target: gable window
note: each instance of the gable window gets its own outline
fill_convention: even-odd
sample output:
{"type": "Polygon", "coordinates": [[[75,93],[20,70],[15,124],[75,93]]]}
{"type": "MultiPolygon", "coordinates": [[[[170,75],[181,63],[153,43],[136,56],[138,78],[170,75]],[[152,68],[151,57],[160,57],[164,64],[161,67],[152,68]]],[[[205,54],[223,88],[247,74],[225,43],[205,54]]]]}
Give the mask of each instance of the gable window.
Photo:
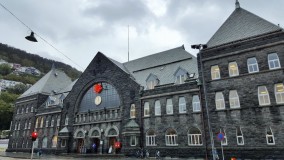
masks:
{"type": "Polygon", "coordinates": [[[184,97],[179,97],[179,113],[186,113],[186,102],[184,97]]]}
{"type": "Polygon", "coordinates": [[[227,145],[228,143],[227,142],[227,138],[226,134],[225,129],[220,129],[220,134],[221,132],[224,136],[223,140],[221,142],[222,145],[227,145]]]}
{"type": "Polygon", "coordinates": [[[270,127],[266,129],[266,136],[267,144],[270,145],[275,145],[274,135],[270,127]]]}
{"type": "Polygon", "coordinates": [[[237,76],[239,75],[238,66],[236,62],[230,62],[229,65],[229,75],[230,77],[237,76]]]}
{"type": "Polygon", "coordinates": [[[272,54],[268,54],[268,59],[269,69],[274,69],[281,68],[279,59],[277,53],[270,53],[272,54]]]}
{"type": "Polygon", "coordinates": [[[188,132],[188,145],[192,145],[194,146],[198,145],[202,145],[202,136],[200,130],[197,128],[191,128],[188,132]]]}
{"type": "Polygon", "coordinates": [[[144,105],[144,117],[146,117],[150,116],[150,111],[149,102],[145,102],[144,105]]]}
{"type": "Polygon", "coordinates": [[[220,70],[218,65],[214,65],[216,66],[211,66],[211,76],[212,80],[220,79],[220,70]]]}
{"type": "Polygon", "coordinates": [[[167,99],[166,104],[166,110],[167,114],[173,114],[173,106],[172,99],[167,99]]]}
{"type": "Polygon", "coordinates": [[[284,103],[284,88],[283,83],[277,83],[279,84],[275,84],[275,91],[276,103],[279,104],[280,104],[284,103]]]}
{"type": "Polygon", "coordinates": [[[178,145],[177,140],[177,134],[175,130],[171,128],[169,128],[166,132],[165,138],[166,140],[166,145],[169,146],[177,146],[178,145]]]}
{"type": "Polygon", "coordinates": [[[130,146],[136,146],[137,142],[136,140],[136,136],[130,136],[130,146]]]}
{"type": "Polygon", "coordinates": [[[258,89],[258,93],[259,105],[270,105],[270,99],[269,94],[267,90],[266,86],[259,86],[258,89]]]}
{"type": "Polygon", "coordinates": [[[174,74],[175,78],[175,84],[183,84],[188,77],[188,72],[184,69],[180,67],[179,67],[174,74]]]}
{"type": "Polygon", "coordinates": [[[154,88],[157,84],[158,86],[159,80],[156,75],[155,75],[151,73],[147,78],[146,81],[147,89],[154,89],[154,88]]]}
{"type": "Polygon", "coordinates": [[[201,111],[200,104],[200,100],[198,95],[194,95],[192,99],[193,112],[196,112],[201,111]]]}
{"type": "Polygon", "coordinates": [[[229,93],[230,108],[239,108],[240,106],[239,98],[238,94],[236,90],[231,90],[229,93]]]}
{"type": "Polygon", "coordinates": [[[215,97],[216,109],[219,109],[217,110],[221,109],[225,109],[225,105],[223,93],[221,92],[216,92],[215,97]]]}
{"type": "Polygon", "coordinates": [[[131,104],[130,113],[130,118],[135,118],[136,117],[136,113],[135,104],[131,104]]]}
{"type": "Polygon", "coordinates": [[[155,131],[151,129],[152,130],[148,130],[146,134],[146,146],[156,146],[156,139],[155,141],[156,136],[155,131]]]}
{"type": "Polygon", "coordinates": [[[247,59],[248,72],[251,73],[259,72],[258,64],[256,58],[254,57],[250,58],[247,59]]]}
{"type": "Polygon", "coordinates": [[[160,101],[158,100],[156,101],[155,102],[155,115],[161,115],[161,108],[160,101]]]}
{"type": "Polygon", "coordinates": [[[240,127],[237,127],[236,129],[237,143],[239,145],[244,145],[244,139],[242,131],[240,127]]]}

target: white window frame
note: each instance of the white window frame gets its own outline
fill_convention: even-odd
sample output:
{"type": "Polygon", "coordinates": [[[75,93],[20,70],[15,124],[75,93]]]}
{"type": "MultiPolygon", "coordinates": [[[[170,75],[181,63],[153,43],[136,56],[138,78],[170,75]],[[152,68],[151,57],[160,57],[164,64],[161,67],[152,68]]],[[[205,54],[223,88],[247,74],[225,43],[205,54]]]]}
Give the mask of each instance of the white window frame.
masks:
{"type": "Polygon", "coordinates": [[[186,103],[185,97],[181,96],[183,97],[179,97],[179,113],[186,113],[187,112],[186,103]]]}
{"type": "Polygon", "coordinates": [[[224,145],[228,145],[226,133],[226,130],[224,129],[220,129],[220,133],[223,133],[224,137],[222,141],[221,140],[221,145],[226,146],[224,145]]]}
{"type": "Polygon", "coordinates": [[[185,80],[186,80],[187,76],[186,74],[184,74],[176,76],[175,84],[184,84],[185,80]]]}
{"type": "Polygon", "coordinates": [[[239,75],[238,64],[235,62],[230,62],[228,65],[229,72],[229,76],[231,77],[238,76],[239,75]]]}
{"type": "Polygon", "coordinates": [[[200,100],[198,95],[193,95],[192,100],[193,112],[197,112],[201,111],[200,100]]]}
{"type": "Polygon", "coordinates": [[[216,92],[215,97],[215,102],[217,111],[218,110],[225,109],[225,104],[224,97],[222,92],[216,92]]]}
{"type": "Polygon", "coordinates": [[[277,53],[272,53],[268,54],[268,60],[269,68],[270,70],[275,69],[281,68],[281,66],[278,55],[277,53]],[[271,55],[272,57],[274,55],[278,58],[274,59],[271,59],[271,55]]]}
{"type": "Polygon", "coordinates": [[[151,130],[149,130],[146,134],[146,146],[156,146],[156,136],[155,132],[151,130]],[[149,134],[149,132],[152,132],[150,131],[154,132],[154,134],[149,134]]]}
{"type": "Polygon", "coordinates": [[[48,143],[47,145],[48,141],[48,138],[45,136],[42,140],[42,148],[47,148],[47,147],[48,143]]]}
{"type": "Polygon", "coordinates": [[[279,83],[277,84],[274,85],[275,90],[274,88],[275,93],[276,103],[279,104],[283,104],[284,102],[284,87],[283,83],[279,83]],[[279,90],[278,90],[278,86],[282,88],[279,88],[279,90]]]}
{"type": "Polygon", "coordinates": [[[274,135],[270,127],[267,129],[266,130],[266,137],[267,145],[275,145],[275,140],[274,135]],[[271,144],[269,141],[269,140],[271,137],[273,141],[271,144]],[[269,130],[271,133],[272,134],[269,134],[269,130]]]}
{"type": "Polygon", "coordinates": [[[259,86],[258,89],[258,95],[259,105],[262,106],[268,105],[272,104],[270,102],[270,98],[269,93],[266,87],[267,86],[259,86]]]}
{"type": "Polygon", "coordinates": [[[130,118],[136,118],[136,111],[135,104],[131,104],[130,111],[130,118]]]}
{"type": "Polygon", "coordinates": [[[172,129],[175,133],[176,134],[168,134],[167,132],[169,131],[167,130],[165,137],[166,145],[167,146],[178,146],[177,139],[177,132],[176,131],[172,129]]]}
{"type": "Polygon", "coordinates": [[[62,117],[58,116],[57,119],[57,127],[60,126],[60,118],[62,117]]]}
{"type": "Polygon", "coordinates": [[[216,80],[221,78],[220,73],[220,69],[218,65],[213,65],[215,66],[211,66],[211,78],[212,80],[216,80]]]}
{"type": "Polygon", "coordinates": [[[154,89],[154,88],[156,85],[155,80],[151,80],[146,82],[147,88],[148,89],[154,89]]]}
{"type": "Polygon", "coordinates": [[[240,108],[240,104],[239,97],[237,91],[238,90],[230,90],[229,92],[229,96],[230,108],[240,108]]]}
{"type": "Polygon", "coordinates": [[[194,129],[198,129],[198,132],[200,133],[191,133],[192,129],[191,128],[188,132],[188,145],[191,146],[201,146],[202,144],[202,136],[201,131],[197,128],[192,128],[194,129]]]}
{"type": "Polygon", "coordinates": [[[57,147],[58,137],[56,135],[52,137],[52,146],[50,147],[55,148],[57,147]],[[56,137],[56,142],[55,140],[56,137]]]}
{"type": "Polygon", "coordinates": [[[66,114],[65,121],[65,125],[68,125],[69,121],[69,118],[66,114]]]}
{"type": "Polygon", "coordinates": [[[145,102],[144,105],[144,117],[149,117],[150,115],[150,109],[149,102],[145,102]]]}
{"type": "Polygon", "coordinates": [[[241,127],[238,127],[236,128],[236,138],[237,138],[237,145],[244,145],[244,137],[243,137],[243,133],[241,129],[241,127]],[[238,129],[240,131],[240,134],[238,133],[238,129]],[[239,138],[241,139],[241,142],[239,142],[239,138]],[[241,142],[242,142],[242,143],[241,142]]]}
{"type": "Polygon", "coordinates": [[[254,57],[249,58],[247,60],[248,72],[250,73],[254,73],[259,72],[259,69],[257,59],[254,57]],[[251,60],[255,60],[255,62],[251,63],[248,62],[251,60]],[[256,71],[255,69],[256,66],[256,71]]]}
{"type": "Polygon", "coordinates": [[[159,100],[156,100],[155,103],[155,116],[160,116],[161,114],[161,105],[159,100]]]}
{"type": "Polygon", "coordinates": [[[172,99],[170,98],[166,100],[166,110],[167,114],[173,114],[173,106],[172,99]]]}
{"type": "Polygon", "coordinates": [[[130,136],[130,146],[136,146],[137,144],[137,139],[135,135],[131,135],[133,136],[130,136]],[[133,142],[135,143],[133,145],[132,141],[133,142]],[[133,141],[133,140],[134,140],[135,141],[133,141]]]}
{"type": "Polygon", "coordinates": [[[46,118],[46,122],[45,127],[49,127],[49,123],[48,118],[46,118]]]}

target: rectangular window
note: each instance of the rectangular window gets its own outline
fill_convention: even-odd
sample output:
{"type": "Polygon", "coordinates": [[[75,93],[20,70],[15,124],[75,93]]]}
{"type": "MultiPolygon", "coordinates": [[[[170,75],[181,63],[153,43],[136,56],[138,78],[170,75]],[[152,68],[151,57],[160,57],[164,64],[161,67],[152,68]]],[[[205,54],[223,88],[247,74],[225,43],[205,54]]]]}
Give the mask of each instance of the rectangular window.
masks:
{"type": "Polygon", "coordinates": [[[156,101],[155,102],[155,115],[157,116],[161,115],[161,108],[160,101],[158,100],[156,101]]]}
{"type": "Polygon", "coordinates": [[[188,144],[191,145],[202,145],[202,138],[201,134],[188,134],[188,144]]]}
{"type": "Polygon", "coordinates": [[[149,117],[150,115],[150,111],[149,102],[145,102],[144,105],[144,117],[149,117]]]}
{"type": "Polygon", "coordinates": [[[130,114],[130,118],[135,118],[136,116],[136,111],[135,104],[131,104],[130,114]]]}
{"type": "Polygon", "coordinates": [[[238,66],[236,62],[230,62],[229,65],[229,73],[230,77],[237,76],[239,75],[238,66]]]}
{"type": "Polygon", "coordinates": [[[136,144],[136,136],[131,136],[130,139],[130,146],[136,146],[137,142],[136,144]]]}
{"type": "Polygon", "coordinates": [[[62,139],[61,142],[61,147],[65,147],[66,145],[66,139],[62,139]]]}
{"type": "Polygon", "coordinates": [[[275,91],[276,103],[279,104],[283,104],[284,102],[284,88],[283,83],[278,83],[280,84],[275,84],[275,91]]]}
{"type": "Polygon", "coordinates": [[[193,112],[197,112],[201,111],[200,104],[199,96],[198,95],[194,95],[192,99],[193,112]]]}
{"type": "Polygon", "coordinates": [[[220,79],[220,73],[219,66],[217,65],[213,66],[211,68],[211,76],[212,80],[220,79]]]}
{"type": "Polygon", "coordinates": [[[259,72],[258,64],[256,59],[257,58],[253,57],[251,58],[250,58],[247,60],[248,72],[251,73],[259,72]]]}
{"type": "Polygon", "coordinates": [[[177,135],[166,135],[165,139],[166,137],[166,145],[169,146],[177,146],[178,145],[177,142],[177,135]]]}
{"type": "Polygon", "coordinates": [[[147,135],[146,138],[146,146],[156,146],[155,139],[156,135],[147,135]]]}
{"type": "Polygon", "coordinates": [[[274,69],[281,68],[279,59],[277,53],[270,53],[272,54],[268,54],[268,59],[269,69],[274,69]]]}
{"type": "Polygon", "coordinates": [[[179,113],[186,113],[186,102],[184,97],[179,97],[179,113]]]}
{"type": "Polygon", "coordinates": [[[244,139],[242,131],[240,127],[237,127],[236,136],[237,134],[237,144],[240,145],[244,145],[244,139]]]}
{"type": "Polygon", "coordinates": [[[239,108],[240,106],[240,104],[238,94],[236,90],[230,90],[229,94],[230,108],[239,108]]]}
{"type": "Polygon", "coordinates": [[[223,93],[221,92],[216,92],[215,97],[216,109],[219,109],[217,110],[221,109],[225,109],[225,105],[223,93]]]}
{"type": "Polygon", "coordinates": [[[173,106],[172,99],[167,99],[167,100],[166,104],[167,102],[166,107],[167,114],[173,114],[173,106]]]}
{"type": "Polygon", "coordinates": [[[258,89],[258,93],[259,105],[261,106],[266,105],[270,105],[270,99],[269,94],[267,90],[266,86],[259,86],[258,89]]]}

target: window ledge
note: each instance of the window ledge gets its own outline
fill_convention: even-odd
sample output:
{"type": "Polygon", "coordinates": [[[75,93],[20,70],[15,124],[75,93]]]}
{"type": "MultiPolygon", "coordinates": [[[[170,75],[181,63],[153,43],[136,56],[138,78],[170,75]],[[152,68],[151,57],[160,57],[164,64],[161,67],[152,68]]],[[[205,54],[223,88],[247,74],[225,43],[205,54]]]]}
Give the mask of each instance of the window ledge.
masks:
{"type": "Polygon", "coordinates": [[[179,113],[179,115],[186,115],[188,113],[186,112],[182,113],[179,113]]]}
{"type": "Polygon", "coordinates": [[[156,147],[158,145],[156,144],[154,145],[145,145],[148,147],[156,147]]]}
{"type": "Polygon", "coordinates": [[[153,117],[162,117],[162,115],[156,115],[153,117]]]}
{"type": "Polygon", "coordinates": [[[193,147],[199,147],[204,145],[202,144],[194,145],[188,144],[188,146],[193,147]]]}
{"type": "Polygon", "coordinates": [[[178,146],[178,144],[173,145],[167,144],[166,145],[166,146],[173,147],[178,146]]]}
{"type": "Polygon", "coordinates": [[[175,114],[166,114],[163,116],[173,116],[175,114]]]}
{"type": "Polygon", "coordinates": [[[194,111],[191,113],[195,114],[199,114],[203,112],[199,111],[194,111]]]}
{"type": "Polygon", "coordinates": [[[150,118],[150,116],[143,116],[143,118],[150,118]]]}

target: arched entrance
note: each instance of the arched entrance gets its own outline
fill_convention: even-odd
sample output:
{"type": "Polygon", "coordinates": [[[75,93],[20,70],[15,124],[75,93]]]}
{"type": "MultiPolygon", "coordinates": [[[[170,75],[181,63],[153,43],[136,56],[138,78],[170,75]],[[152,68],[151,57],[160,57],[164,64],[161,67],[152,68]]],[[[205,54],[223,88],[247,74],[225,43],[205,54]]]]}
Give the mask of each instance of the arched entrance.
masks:
{"type": "Polygon", "coordinates": [[[109,128],[106,133],[106,137],[108,138],[108,153],[115,153],[115,142],[119,141],[118,140],[119,131],[118,131],[117,127],[111,127],[113,128],[109,128]]]}
{"type": "Polygon", "coordinates": [[[83,130],[81,129],[77,130],[74,134],[74,138],[76,141],[76,152],[79,153],[86,153],[86,149],[84,145],[85,142],[84,141],[85,135],[83,130]]]}
{"type": "Polygon", "coordinates": [[[92,128],[89,132],[89,136],[91,144],[91,153],[99,153],[100,145],[100,140],[101,136],[100,129],[96,127],[94,128],[92,128]]]}

